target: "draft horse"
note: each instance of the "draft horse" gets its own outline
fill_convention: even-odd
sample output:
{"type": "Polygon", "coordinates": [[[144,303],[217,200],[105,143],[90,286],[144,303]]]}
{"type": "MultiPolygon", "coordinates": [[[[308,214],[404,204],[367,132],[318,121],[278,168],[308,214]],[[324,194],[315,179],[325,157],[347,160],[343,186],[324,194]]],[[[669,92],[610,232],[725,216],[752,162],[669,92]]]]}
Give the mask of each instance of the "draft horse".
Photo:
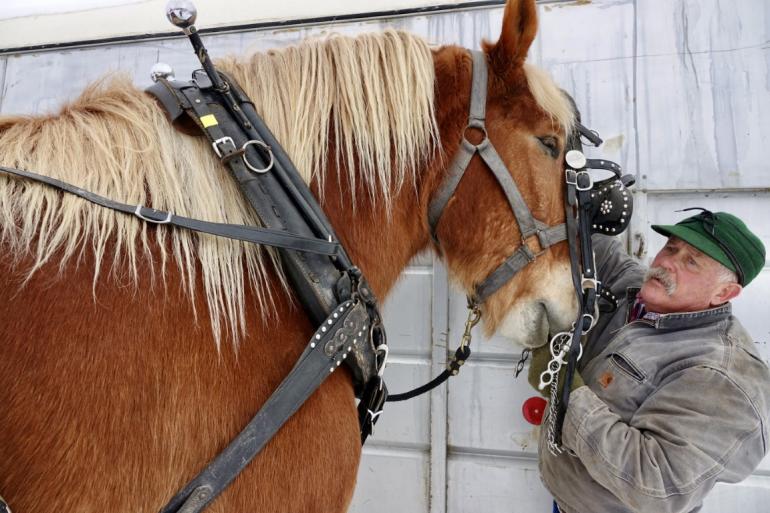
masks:
{"type": "MultiPolygon", "coordinates": [[[[0,176],[0,454],[0,491],[16,513],[73,511],[155,512],[233,438],[288,372],[314,329],[290,294],[274,252],[236,242],[147,224],[28,182],[0,176]]],[[[389,31],[355,38],[333,37],[262,55],[226,60],[219,65],[243,86],[314,191],[341,240],[379,298],[385,298],[412,257],[428,247],[438,251],[459,286],[469,292],[523,242],[503,192],[477,156],[446,206],[432,240],[427,218],[429,206],[463,137],[480,140],[481,132],[467,128],[473,63],[467,50],[451,46],[433,49],[415,36],[389,31]]],[[[0,163],[67,180],[105,196],[219,222],[250,224],[258,222],[205,142],[170,127],[156,102],[120,77],[94,85],[54,116],[0,118],[0,163]]],[[[572,122],[572,107],[549,77],[524,61],[537,29],[535,0],[509,0],[499,41],[483,45],[489,69],[486,130],[535,217],[549,225],[564,223],[563,160],[565,134],[572,122]]],[[[208,511],[345,512],[351,500],[361,451],[353,391],[348,374],[335,372],[212,506],[208,511]]],[[[552,246],[483,304],[486,331],[500,331],[520,341],[565,329],[575,314],[566,242],[552,246]]]]}

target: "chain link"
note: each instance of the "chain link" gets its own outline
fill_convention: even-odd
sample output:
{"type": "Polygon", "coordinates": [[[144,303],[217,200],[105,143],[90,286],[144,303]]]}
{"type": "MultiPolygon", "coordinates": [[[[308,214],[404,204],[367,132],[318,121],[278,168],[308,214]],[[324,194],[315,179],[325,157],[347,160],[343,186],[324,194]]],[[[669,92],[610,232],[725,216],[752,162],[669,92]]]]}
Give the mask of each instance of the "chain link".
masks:
{"type": "Polygon", "coordinates": [[[525,366],[525,364],[529,357],[531,353],[531,348],[524,348],[518,361],[514,373],[514,377],[517,378],[523,370],[525,366]]]}
{"type": "MultiPolygon", "coordinates": [[[[548,406],[548,413],[549,417],[548,421],[547,442],[549,451],[556,457],[563,452],[561,447],[556,442],[556,426],[558,407],[558,393],[561,367],[566,362],[565,358],[569,353],[571,349],[572,340],[575,329],[575,324],[572,328],[569,332],[563,332],[559,333],[552,338],[550,343],[550,347],[552,358],[549,362],[546,370],[541,374],[540,381],[540,390],[550,385],[550,398],[548,406]]],[[[582,346],[578,344],[579,353],[578,358],[582,357],[582,346]]]]}
{"type": "Polygon", "coordinates": [[[547,437],[547,443],[549,451],[555,456],[559,455],[563,452],[561,447],[556,442],[556,420],[558,408],[558,384],[559,378],[557,373],[551,384],[550,395],[550,399],[548,407],[548,413],[549,417],[547,437]]]}

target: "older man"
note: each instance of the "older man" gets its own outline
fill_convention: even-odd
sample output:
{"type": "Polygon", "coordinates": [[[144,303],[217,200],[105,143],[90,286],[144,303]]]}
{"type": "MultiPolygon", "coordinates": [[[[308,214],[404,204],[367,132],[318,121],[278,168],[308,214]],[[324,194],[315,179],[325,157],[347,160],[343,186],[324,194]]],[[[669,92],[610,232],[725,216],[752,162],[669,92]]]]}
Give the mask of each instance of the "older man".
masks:
{"type": "MultiPolygon", "coordinates": [[[[589,336],[578,368],[563,429],[563,447],[567,450],[558,456],[550,454],[544,439],[540,445],[540,468],[543,481],[563,513],[692,512],[699,510],[705,496],[717,482],[738,482],[753,472],[768,450],[768,417],[770,406],[770,373],[749,335],[731,313],[730,301],[757,276],[765,262],[765,247],[741,220],[729,213],[703,211],[672,226],[652,226],[655,231],[669,237],[646,273],[641,265],[626,255],[615,239],[595,236],[598,275],[617,297],[627,299],[616,312],[602,317],[589,336]]],[[[529,380],[535,387],[548,360],[547,347],[534,351],[529,380]]]]}

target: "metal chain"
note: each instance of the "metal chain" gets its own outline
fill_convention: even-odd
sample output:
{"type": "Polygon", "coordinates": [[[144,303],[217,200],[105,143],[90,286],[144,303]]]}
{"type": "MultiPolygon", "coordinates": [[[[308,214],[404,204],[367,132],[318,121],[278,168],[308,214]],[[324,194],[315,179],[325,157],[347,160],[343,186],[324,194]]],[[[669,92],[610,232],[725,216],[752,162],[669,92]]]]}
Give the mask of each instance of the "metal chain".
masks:
{"type": "Polygon", "coordinates": [[[524,370],[525,364],[529,357],[531,352],[531,348],[524,348],[518,361],[514,373],[514,378],[518,378],[519,374],[524,370]]]}
{"type": "Polygon", "coordinates": [[[548,413],[549,417],[547,437],[547,443],[549,451],[555,456],[562,454],[562,449],[556,442],[556,421],[558,406],[558,383],[559,379],[558,372],[551,383],[550,396],[550,400],[548,406],[548,413]]]}
{"type": "MultiPolygon", "coordinates": [[[[558,398],[559,378],[561,367],[566,361],[565,359],[571,349],[572,340],[575,328],[574,324],[572,328],[569,332],[563,332],[559,333],[552,338],[550,343],[550,347],[552,358],[548,364],[547,369],[541,374],[539,387],[541,390],[550,385],[550,400],[548,406],[548,413],[549,417],[547,437],[548,449],[555,457],[562,453],[562,449],[556,442],[556,420],[558,408],[558,398]],[[544,380],[548,377],[548,381],[544,380]]],[[[582,356],[582,346],[578,345],[580,353],[578,359],[582,356]]]]}

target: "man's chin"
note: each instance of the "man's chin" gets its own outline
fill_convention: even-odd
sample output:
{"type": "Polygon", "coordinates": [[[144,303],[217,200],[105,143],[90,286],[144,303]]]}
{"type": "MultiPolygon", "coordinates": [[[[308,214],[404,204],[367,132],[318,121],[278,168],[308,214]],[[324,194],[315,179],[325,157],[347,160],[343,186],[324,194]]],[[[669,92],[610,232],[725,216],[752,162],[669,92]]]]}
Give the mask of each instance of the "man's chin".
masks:
{"type": "Polygon", "coordinates": [[[664,286],[657,280],[651,279],[645,282],[644,282],[638,294],[639,299],[644,303],[647,311],[658,312],[663,312],[665,309],[665,305],[671,302],[671,297],[667,292],[664,286]]]}

